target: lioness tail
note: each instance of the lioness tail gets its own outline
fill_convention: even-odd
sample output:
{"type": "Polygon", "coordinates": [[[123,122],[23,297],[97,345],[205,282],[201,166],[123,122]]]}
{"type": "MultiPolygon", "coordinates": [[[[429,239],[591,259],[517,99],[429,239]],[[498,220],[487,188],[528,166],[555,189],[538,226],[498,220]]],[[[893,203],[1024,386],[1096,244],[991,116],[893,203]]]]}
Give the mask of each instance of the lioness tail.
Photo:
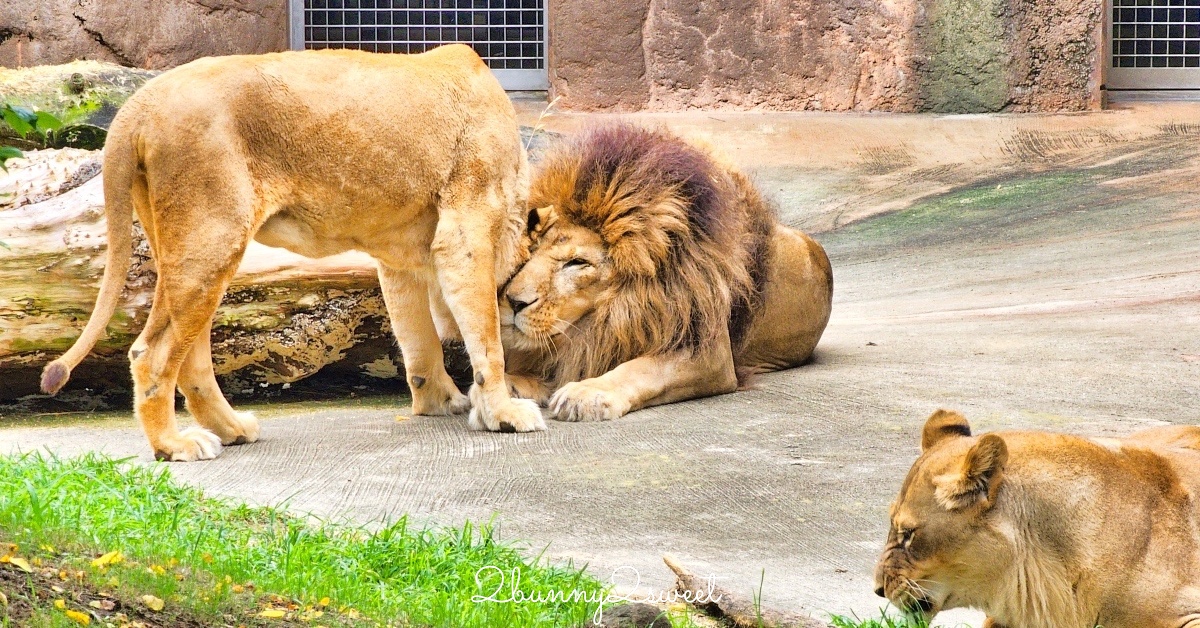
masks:
{"type": "Polygon", "coordinates": [[[110,134],[110,141],[105,147],[103,177],[108,246],[103,276],[95,307],[81,335],[65,354],[45,367],[41,380],[41,390],[53,396],[66,384],[72,371],[90,351],[104,332],[115,311],[124,286],[132,252],[133,181],[138,160],[133,142],[125,134],[121,137],[110,134]]]}

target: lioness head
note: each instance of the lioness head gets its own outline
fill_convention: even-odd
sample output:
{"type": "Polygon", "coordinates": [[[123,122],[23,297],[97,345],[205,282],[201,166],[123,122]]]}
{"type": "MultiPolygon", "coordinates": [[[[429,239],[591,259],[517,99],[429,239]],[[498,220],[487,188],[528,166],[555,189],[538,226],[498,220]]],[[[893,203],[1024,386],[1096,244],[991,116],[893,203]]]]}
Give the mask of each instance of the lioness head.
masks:
{"type": "Polygon", "coordinates": [[[897,498],[890,508],[890,527],[885,547],[875,570],[876,593],[888,599],[899,608],[931,618],[942,609],[980,604],[971,591],[986,589],[987,582],[973,582],[996,572],[1011,560],[1010,544],[992,515],[998,492],[1001,488],[1008,452],[1005,441],[994,433],[972,438],[969,424],[961,414],[939,409],[925,423],[922,438],[922,454],[910,469],[897,498]]]}

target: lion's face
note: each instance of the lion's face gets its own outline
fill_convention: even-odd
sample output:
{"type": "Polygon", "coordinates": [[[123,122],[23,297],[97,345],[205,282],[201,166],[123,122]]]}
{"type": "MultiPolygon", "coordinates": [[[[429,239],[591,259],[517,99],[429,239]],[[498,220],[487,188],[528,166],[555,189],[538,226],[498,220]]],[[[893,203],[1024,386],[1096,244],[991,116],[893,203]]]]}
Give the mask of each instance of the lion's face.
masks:
{"type": "Polygon", "coordinates": [[[969,425],[960,414],[939,410],[927,421],[923,436],[923,453],[910,470],[899,495],[890,510],[890,526],[886,544],[875,571],[876,593],[885,597],[898,607],[929,619],[943,609],[974,605],[977,601],[973,591],[986,589],[988,574],[995,574],[1010,555],[1010,546],[990,516],[1007,457],[1007,449],[1001,437],[989,434],[977,439],[971,438],[969,425]]]}
{"type": "Polygon", "coordinates": [[[597,301],[613,281],[613,267],[600,236],[591,230],[551,216],[552,209],[543,208],[540,219],[531,213],[530,257],[505,286],[500,304],[501,320],[506,339],[517,345],[546,346],[594,309],[597,301]]]}

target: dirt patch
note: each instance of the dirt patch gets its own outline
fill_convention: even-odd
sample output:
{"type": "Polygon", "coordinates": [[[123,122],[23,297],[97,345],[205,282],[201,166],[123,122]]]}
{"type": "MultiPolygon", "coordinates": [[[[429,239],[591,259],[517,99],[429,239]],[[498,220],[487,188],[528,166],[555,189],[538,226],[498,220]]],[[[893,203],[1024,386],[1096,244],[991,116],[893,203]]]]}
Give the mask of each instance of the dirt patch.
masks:
{"type": "Polygon", "coordinates": [[[38,609],[56,608],[55,600],[62,600],[65,606],[60,612],[70,610],[82,613],[99,625],[142,626],[146,628],[200,628],[212,625],[180,612],[154,612],[142,605],[121,599],[91,584],[84,578],[74,577],[76,572],[51,568],[37,569],[28,574],[11,564],[0,564],[0,591],[7,597],[8,605],[0,608],[8,620],[17,626],[27,625],[38,609]]]}
{"type": "Polygon", "coordinates": [[[39,567],[28,573],[9,563],[0,566],[0,591],[7,600],[7,605],[0,603],[0,622],[6,619],[14,626],[28,626],[38,609],[62,613],[73,611],[87,617],[95,626],[116,626],[124,628],[210,628],[216,626],[272,626],[281,627],[302,626],[306,624],[284,619],[274,619],[269,623],[257,621],[253,618],[225,616],[221,622],[202,619],[175,605],[170,605],[162,611],[153,611],[138,600],[124,599],[119,593],[96,585],[80,572],[65,566],[39,567]]]}

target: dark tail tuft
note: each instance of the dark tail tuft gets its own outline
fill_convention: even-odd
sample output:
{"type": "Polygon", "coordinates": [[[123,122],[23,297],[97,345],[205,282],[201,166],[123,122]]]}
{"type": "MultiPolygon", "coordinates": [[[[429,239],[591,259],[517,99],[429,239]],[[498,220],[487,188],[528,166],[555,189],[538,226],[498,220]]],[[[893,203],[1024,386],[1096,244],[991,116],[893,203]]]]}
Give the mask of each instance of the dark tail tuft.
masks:
{"type": "Polygon", "coordinates": [[[67,382],[70,375],[70,369],[60,361],[55,361],[46,366],[43,372],[41,380],[41,388],[44,393],[52,396],[58,393],[67,382]]]}

